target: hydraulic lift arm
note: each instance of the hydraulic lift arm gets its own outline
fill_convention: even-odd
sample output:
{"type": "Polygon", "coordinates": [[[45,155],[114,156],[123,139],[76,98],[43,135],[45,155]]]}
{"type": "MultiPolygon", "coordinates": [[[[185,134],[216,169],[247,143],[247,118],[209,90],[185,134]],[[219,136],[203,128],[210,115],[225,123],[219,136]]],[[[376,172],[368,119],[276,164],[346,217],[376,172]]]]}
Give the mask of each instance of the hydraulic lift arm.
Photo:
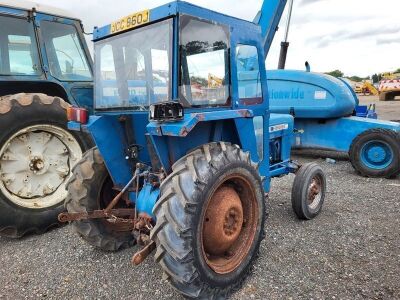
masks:
{"type": "Polygon", "coordinates": [[[257,15],[254,21],[255,23],[260,25],[262,31],[264,48],[264,57],[267,57],[267,55],[271,46],[273,39],[278,28],[279,23],[285,8],[287,0],[264,0],[261,10],[257,15]]]}

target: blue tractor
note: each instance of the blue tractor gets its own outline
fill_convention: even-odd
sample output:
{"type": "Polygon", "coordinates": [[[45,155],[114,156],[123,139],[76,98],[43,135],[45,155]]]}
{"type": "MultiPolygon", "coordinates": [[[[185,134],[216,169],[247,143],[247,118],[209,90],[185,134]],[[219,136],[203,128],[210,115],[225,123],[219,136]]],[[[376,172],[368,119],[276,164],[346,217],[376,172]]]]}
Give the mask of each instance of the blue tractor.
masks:
{"type": "Polygon", "coordinates": [[[71,175],[72,167],[82,158],[82,154],[92,145],[88,134],[76,132],[69,132],[66,125],[66,111],[70,104],[91,108],[93,99],[92,64],[90,55],[84,39],[81,22],[67,12],[54,8],[17,0],[0,1],[0,235],[16,238],[32,232],[41,233],[58,224],[57,215],[64,210],[63,204],[66,197],[65,185],[71,175]]]}
{"type": "Polygon", "coordinates": [[[67,213],[59,214],[61,222],[71,221],[78,234],[90,244],[103,250],[114,251],[137,243],[144,247],[132,257],[133,264],[139,264],[156,248],[155,256],[170,284],[186,297],[215,299],[223,297],[241,285],[255,259],[262,240],[265,236],[266,201],[270,186],[271,178],[296,172],[292,193],[292,207],[300,219],[312,219],[320,213],[325,198],[326,180],[323,170],[315,163],[300,166],[289,159],[293,132],[293,117],[288,114],[270,114],[267,81],[264,61],[287,0],[269,0],[264,2],[257,24],[228,16],[180,1],[135,13],[94,31],[95,63],[95,87],[94,112],[85,123],[85,110],[76,107],[69,111],[69,129],[91,133],[96,146],[87,152],[73,170],[73,176],[68,184],[67,213]]]}

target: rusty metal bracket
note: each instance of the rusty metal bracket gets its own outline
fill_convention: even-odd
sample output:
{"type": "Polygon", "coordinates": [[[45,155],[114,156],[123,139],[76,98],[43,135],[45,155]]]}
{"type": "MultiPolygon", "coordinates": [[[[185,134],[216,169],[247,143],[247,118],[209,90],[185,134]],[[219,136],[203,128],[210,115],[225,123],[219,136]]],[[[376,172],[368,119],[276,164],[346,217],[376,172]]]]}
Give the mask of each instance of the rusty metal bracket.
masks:
{"type": "Polygon", "coordinates": [[[134,265],[138,265],[143,262],[156,247],[156,245],[154,241],[152,241],[139,251],[134,254],[131,261],[134,265]]]}
{"type": "Polygon", "coordinates": [[[108,212],[105,210],[96,210],[91,212],[71,213],[62,213],[58,215],[58,220],[62,223],[74,221],[84,220],[91,219],[110,218],[125,217],[132,217],[136,214],[134,209],[112,209],[108,212]]]}

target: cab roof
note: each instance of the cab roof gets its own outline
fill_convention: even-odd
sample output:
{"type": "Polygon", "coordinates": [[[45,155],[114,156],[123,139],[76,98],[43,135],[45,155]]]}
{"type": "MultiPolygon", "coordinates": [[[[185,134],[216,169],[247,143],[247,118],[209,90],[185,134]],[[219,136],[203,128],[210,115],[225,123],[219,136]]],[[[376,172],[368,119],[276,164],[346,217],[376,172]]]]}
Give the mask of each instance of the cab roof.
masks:
{"type": "Polygon", "coordinates": [[[55,7],[41,4],[36,2],[21,0],[0,0],[0,7],[5,7],[13,9],[18,9],[27,11],[31,11],[33,8],[38,12],[61,17],[73,19],[78,19],[77,17],[68,11],[55,7]]]}
{"type": "MultiPolygon", "coordinates": [[[[150,12],[150,19],[148,24],[156,22],[178,14],[184,14],[194,16],[203,19],[212,21],[233,27],[238,27],[252,31],[261,32],[259,26],[255,23],[227,15],[214,11],[186,2],[178,0],[149,10],[150,12]]],[[[106,38],[119,33],[112,34],[111,29],[111,24],[99,28],[95,27],[93,34],[94,41],[106,38]]],[[[131,13],[135,15],[135,12],[131,13]]]]}

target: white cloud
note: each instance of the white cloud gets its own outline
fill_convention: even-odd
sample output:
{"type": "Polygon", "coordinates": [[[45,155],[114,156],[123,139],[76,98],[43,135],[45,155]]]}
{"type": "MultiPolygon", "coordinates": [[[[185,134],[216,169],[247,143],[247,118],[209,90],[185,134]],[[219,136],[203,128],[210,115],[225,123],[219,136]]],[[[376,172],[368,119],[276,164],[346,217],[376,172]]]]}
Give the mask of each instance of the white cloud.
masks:
{"type": "MultiPolygon", "coordinates": [[[[291,42],[287,62],[287,68],[303,69],[305,60],[310,61],[313,71],[327,71],[340,68],[347,75],[357,74],[363,76],[370,75],[377,72],[389,71],[400,67],[400,19],[397,14],[400,9],[400,1],[396,0],[379,1],[375,0],[294,0],[295,4],[289,38],[291,42]]],[[[107,0],[35,0],[40,3],[56,6],[75,12],[77,16],[83,20],[87,32],[95,25],[101,26],[132,12],[153,7],[170,2],[166,0],[119,0],[114,2],[107,0]]],[[[252,20],[261,6],[262,0],[249,0],[245,1],[233,0],[189,0],[188,2],[247,20],[252,20]]],[[[269,56],[267,60],[268,68],[276,68],[279,54],[279,44],[283,37],[283,23],[281,29],[277,34],[269,56]]],[[[283,21],[287,18],[284,14],[283,21]]]]}

